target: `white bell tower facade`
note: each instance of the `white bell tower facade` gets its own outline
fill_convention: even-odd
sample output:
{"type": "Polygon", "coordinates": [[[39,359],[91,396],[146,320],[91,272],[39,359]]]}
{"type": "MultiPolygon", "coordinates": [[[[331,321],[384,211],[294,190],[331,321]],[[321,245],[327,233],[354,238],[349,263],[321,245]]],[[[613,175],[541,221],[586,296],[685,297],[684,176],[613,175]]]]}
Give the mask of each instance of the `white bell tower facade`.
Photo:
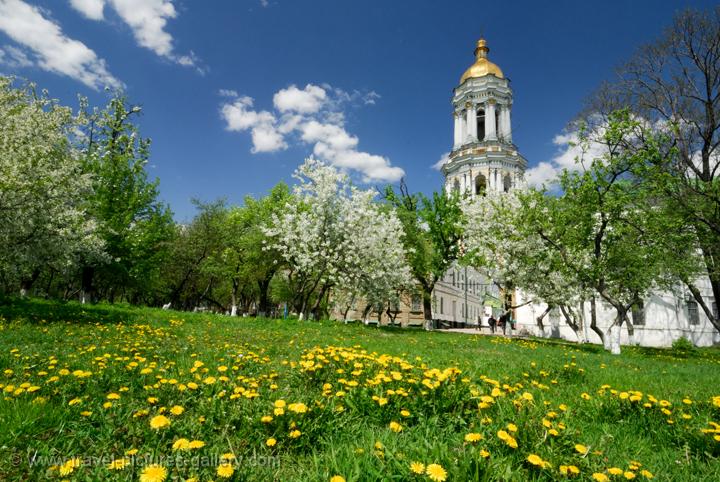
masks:
{"type": "Polygon", "coordinates": [[[488,60],[488,48],[484,39],[480,39],[475,50],[476,60],[461,77],[459,86],[455,88],[452,100],[454,121],[454,143],[448,162],[441,168],[445,178],[445,187],[448,194],[453,189],[470,196],[491,195],[521,188],[525,185],[524,178],[527,162],[518,152],[512,141],[512,126],[511,122],[512,94],[509,83],[498,66],[488,60]]]}

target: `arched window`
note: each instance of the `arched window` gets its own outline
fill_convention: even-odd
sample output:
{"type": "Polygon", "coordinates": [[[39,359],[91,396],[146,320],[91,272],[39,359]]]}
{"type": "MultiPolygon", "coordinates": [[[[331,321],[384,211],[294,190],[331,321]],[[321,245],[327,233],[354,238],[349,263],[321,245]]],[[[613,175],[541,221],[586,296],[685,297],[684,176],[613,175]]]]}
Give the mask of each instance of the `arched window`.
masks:
{"type": "Polygon", "coordinates": [[[475,195],[482,196],[486,195],[487,181],[484,175],[480,174],[475,179],[475,195]]]}
{"type": "Polygon", "coordinates": [[[479,141],[483,141],[485,138],[485,111],[481,108],[477,113],[477,137],[479,141]]]}
{"type": "Polygon", "coordinates": [[[503,181],[503,186],[504,192],[509,192],[512,186],[512,181],[511,176],[508,174],[504,176],[503,181]]]}
{"type": "Polygon", "coordinates": [[[460,183],[458,179],[455,179],[453,183],[453,189],[454,191],[459,192],[460,190],[460,183]]]}

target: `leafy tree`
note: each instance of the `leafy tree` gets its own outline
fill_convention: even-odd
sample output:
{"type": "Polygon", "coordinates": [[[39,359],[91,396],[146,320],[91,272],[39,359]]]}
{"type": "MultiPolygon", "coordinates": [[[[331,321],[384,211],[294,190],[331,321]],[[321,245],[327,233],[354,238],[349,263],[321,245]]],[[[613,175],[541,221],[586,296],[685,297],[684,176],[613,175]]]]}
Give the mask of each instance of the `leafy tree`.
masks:
{"type": "MultiPolygon", "coordinates": [[[[656,41],[641,48],[627,64],[620,68],[618,78],[602,87],[591,99],[588,109],[589,114],[607,119],[611,112],[626,107],[651,130],[662,133],[665,137],[664,155],[650,158],[642,165],[643,169],[637,172],[655,193],[657,205],[678,222],[673,232],[694,233],[694,238],[682,251],[684,257],[696,259],[676,265],[676,275],[686,286],[716,329],[720,330],[720,321],[713,311],[707,295],[697,283],[702,276],[709,279],[713,300],[720,300],[720,184],[718,177],[720,166],[720,21],[720,6],[707,11],[686,10],[678,15],[671,26],[656,41]],[[700,264],[702,271],[695,269],[700,264]]],[[[657,142],[658,136],[632,138],[628,148],[645,149],[646,141],[657,142]]]]}
{"type": "Polygon", "coordinates": [[[454,191],[449,194],[434,192],[431,198],[418,194],[410,194],[405,183],[401,182],[399,193],[390,186],[385,189],[385,198],[395,209],[402,225],[402,238],[412,275],[419,286],[422,294],[424,315],[427,325],[432,318],[432,292],[436,283],[445,273],[458,257],[459,242],[462,236],[462,212],[459,195],[454,191]]]}
{"type": "Polygon", "coordinates": [[[96,223],[86,215],[84,199],[92,192],[91,177],[85,173],[68,139],[76,122],[70,109],[59,105],[57,101],[48,98],[45,92],[38,94],[31,84],[14,89],[11,78],[0,77],[0,226],[0,274],[8,287],[20,282],[23,292],[27,291],[43,269],[50,267],[57,270],[65,270],[72,266],[80,254],[101,256],[103,244],[96,234],[96,223]]]}
{"type": "Polygon", "coordinates": [[[119,95],[112,98],[106,108],[86,113],[80,144],[83,154],[84,169],[92,178],[92,192],[88,201],[88,210],[98,226],[98,231],[105,244],[105,250],[109,258],[108,262],[99,262],[96,258],[86,257],[83,264],[82,275],[83,293],[93,294],[96,284],[112,302],[119,293],[135,302],[140,301],[144,293],[157,281],[162,260],[167,254],[167,242],[171,237],[173,224],[170,209],[158,199],[158,180],[148,182],[146,168],[149,156],[150,140],[139,137],[138,128],[131,120],[141,112],[140,106],[129,106],[124,96],[119,95]]]}
{"type": "MultiPolygon", "coordinates": [[[[662,156],[661,142],[649,142],[650,134],[624,110],[611,115],[602,135],[605,153],[592,159],[577,159],[583,169],[576,171],[565,171],[560,177],[560,185],[563,192],[557,201],[549,204],[550,209],[533,218],[534,227],[547,246],[555,250],[566,268],[579,282],[580,286],[590,288],[616,309],[616,319],[602,338],[614,353],[619,353],[620,327],[625,323],[632,337],[632,325],[626,314],[632,305],[647,295],[652,288],[671,286],[668,259],[673,255],[668,244],[656,237],[656,228],[665,223],[662,211],[655,208],[653,193],[632,173],[636,166],[662,156]],[[640,148],[626,149],[628,139],[646,139],[640,148]],[[615,332],[615,338],[608,337],[609,332],[615,332]]],[[[590,137],[581,131],[580,144],[587,150],[590,137]]],[[[595,327],[595,312],[593,308],[592,315],[595,327]]]]}

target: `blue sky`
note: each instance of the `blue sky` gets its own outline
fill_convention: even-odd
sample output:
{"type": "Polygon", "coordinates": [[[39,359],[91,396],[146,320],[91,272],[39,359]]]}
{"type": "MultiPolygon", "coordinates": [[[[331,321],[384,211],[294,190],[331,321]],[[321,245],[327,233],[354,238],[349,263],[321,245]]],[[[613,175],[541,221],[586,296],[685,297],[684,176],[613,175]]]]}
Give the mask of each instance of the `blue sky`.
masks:
{"type": "Polygon", "coordinates": [[[64,103],[77,106],[77,94],[88,95],[92,104],[103,105],[108,97],[102,86],[122,86],[133,103],[142,105],[141,134],[153,140],[149,175],[160,178],[161,197],[168,202],[180,222],[193,217],[192,197],[207,201],[222,197],[239,204],[245,194],[262,195],[281,179],[292,183],[292,172],[310,153],[350,168],[354,180],[380,186],[404,175],[412,191],[430,192],[442,186],[442,175],[432,167],[452,145],[451,93],[465,69],[473,62],[474,43],[482,34],[490,45],[490,59],[502,68],[514,91],[513,139],[531,167],[543,162],[555,165],[568,152],[559,135],[581,108],[586,96],[640,45],[656,38],[678,10],[688,5],[707,10],[714,1],[664,1],[546,2],[286,0],[0,0],[0,72],[32,80],[64,103]]]}

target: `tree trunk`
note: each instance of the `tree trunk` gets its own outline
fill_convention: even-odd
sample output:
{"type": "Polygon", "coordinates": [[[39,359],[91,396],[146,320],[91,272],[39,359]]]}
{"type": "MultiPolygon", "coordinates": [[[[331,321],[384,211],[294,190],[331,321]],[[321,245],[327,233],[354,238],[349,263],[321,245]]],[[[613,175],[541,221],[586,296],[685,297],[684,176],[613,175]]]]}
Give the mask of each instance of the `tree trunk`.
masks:
{"type": "Polygon", "coordinates": [[[269,294],[269,287],[272,277],[272,276],[261,279],[257,282],[259,291],[258,306],[258,311],[263,314],[264,317],[271,310],[269,294]]]}
{"type": "Polygon", "coordinates": [[[605,336],[601,329],[597,325],[597,315],[596,298],[594,294],[590,299],[591,307],[591,322],[590,327],[599,337],[602,343],[605,347],[605,336]]]}
{"type": "Polygon", "coordinates": [[[543,320],[549,313],[552,309],[552,305],[548,305],[541,315],[536,318],[536,322],[540,332],[540,337],[545,337],[545,331],[544,327],[543,320]]]}
{"type": "Polygon", "coordinates": [[[82,270],[82,275],[80,296],[80,300],[82,304],[93,301],[93,287],[94,267],[89,266],[85,266],[82,270]]]}

